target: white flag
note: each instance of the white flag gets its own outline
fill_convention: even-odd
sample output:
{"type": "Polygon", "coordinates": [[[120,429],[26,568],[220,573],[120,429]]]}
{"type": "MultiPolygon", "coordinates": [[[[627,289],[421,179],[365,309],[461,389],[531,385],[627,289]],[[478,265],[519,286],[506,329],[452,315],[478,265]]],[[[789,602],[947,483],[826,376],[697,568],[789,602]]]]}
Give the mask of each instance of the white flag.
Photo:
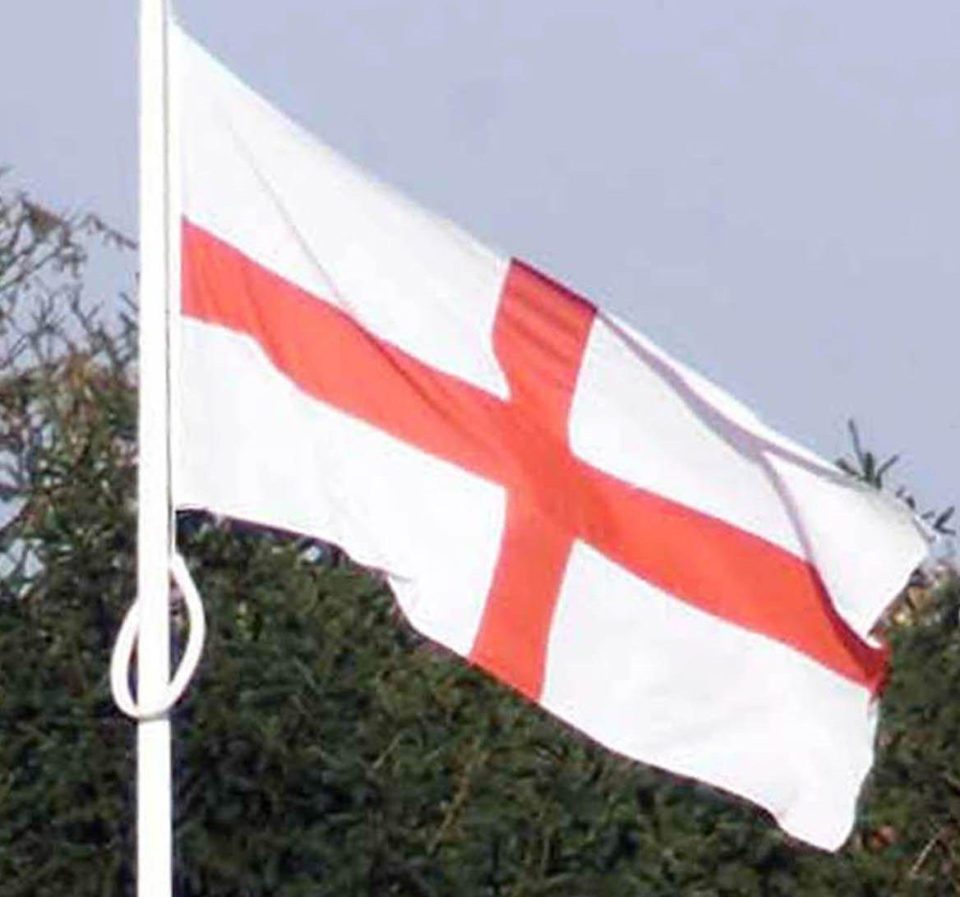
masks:
{"type": "Polygon", "coordinates": [[[175,28],[172,35],[181,222],[182,285],[175,372],[175,502],[336,542],[361,563],[384,571],[410,623],[608,747],[631,757],[726,788],[768,809],[788,832],[822,847],[836,848],[850,832],[860,786],[872,762],[878,688],[887,658],[867,633],[927,550],[909,511],[764,427],[748,410],[623,324],[521,262],[501,256],[369,177],[279,114],[175,28]]]}

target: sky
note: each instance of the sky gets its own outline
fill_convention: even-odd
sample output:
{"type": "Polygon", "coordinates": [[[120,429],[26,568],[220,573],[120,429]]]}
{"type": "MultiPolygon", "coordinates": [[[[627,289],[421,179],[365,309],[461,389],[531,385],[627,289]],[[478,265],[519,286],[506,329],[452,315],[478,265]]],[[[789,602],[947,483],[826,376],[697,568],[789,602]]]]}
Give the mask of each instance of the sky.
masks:
{"type": "MultiPolygon", "coordinates": [[[[856,417],[866,442],[882,453],[902,453],[892,482],[906,484],[926,508],[960,502],[960,253],[955,249],[960,228],[960,4],[953,0],[905,4],[866,2],[599,0],[353,0],[349,2],[180,0],[177,11],[185,27],[255,89],[343,154],[497,249],[527,260],[630,322],[672,353],[732,392],[778,429],[832,459],[848,451],[847,418],[856,417]]],[[[5,8],[0,66],[0,164],[14,167],[3,182],[60,211],[96,211],[127,234],[136,232],[136,1],[32,0],[5,8]]],[[[123,263],[97,260],[94,281],[106,296],[130,286],[134,259],[123,263]]]]}

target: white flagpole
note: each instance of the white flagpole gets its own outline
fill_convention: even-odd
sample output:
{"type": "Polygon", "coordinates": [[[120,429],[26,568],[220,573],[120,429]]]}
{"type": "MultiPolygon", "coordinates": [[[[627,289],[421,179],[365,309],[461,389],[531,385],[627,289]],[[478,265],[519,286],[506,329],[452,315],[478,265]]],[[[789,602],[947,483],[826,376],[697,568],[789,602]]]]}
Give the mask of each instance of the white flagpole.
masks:
{"type": "MultiPolygon", "coordinates": [[[[137,572],[139,623],[137,682],[138,702],[142,708],[160,704],[169,682],[169,571],[172,529],[169,478],[168,296],[170,279],[168,235],[168,110],[167,43],[168,0],[140,0],[139,47],[140,105],[139,209],[140,223],[139,362],[139,438],[137,572]]],[[[172,897],[172,794],[170,725],[168,713],[139,723],[137,730],[137,897],[172,897]]]]}

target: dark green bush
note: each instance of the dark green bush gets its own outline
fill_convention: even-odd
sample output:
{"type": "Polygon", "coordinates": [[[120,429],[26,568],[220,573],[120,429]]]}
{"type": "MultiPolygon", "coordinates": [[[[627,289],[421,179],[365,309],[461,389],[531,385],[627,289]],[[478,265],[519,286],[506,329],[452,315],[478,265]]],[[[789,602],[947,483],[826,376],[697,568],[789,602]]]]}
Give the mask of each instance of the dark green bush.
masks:
{"type": "MultiPolygon", "coordinates": [[[[960,892],[960,670],[960,586],[948,575],[915,588],[912,604],[890,624],[895,660],[885,701],[878,762],[864,798],[858,831],[842,852],[830,856],[790,841],[757,810],[699,784],[678,779],[604,751],[410,632],[381,583],[325,547],[192,514],[180,520],[181,542],[205,598],[211,631],[200,675],[175,715],[177,892],[184,897],[279,895],[474,895],[512,897],[601,895],[831,895],[950,895],[960,892]]],[[[72,323],[44,318],[48,331],[0,371],[0,449],[7,516],[0,545],[5,561],[0,613],[0,897],[133,894],[134,727],[113,708],[107,677],[111,641],[133,593],[135,413],[132,329],[121,322],[110,330],[85,313],[74,295],[72,323]]],[[[28,276],[2,294],[7,342],[38,325],[23,315],[28,276]]],[[[74,245],[74,228],[57,220],[27,238],[63,253],[74,245]]],[[[32,292],[42,297],[76,282],[69,267],[32,292]]],[[[18,214],[8,200],[5,221],[18,214]]]]}

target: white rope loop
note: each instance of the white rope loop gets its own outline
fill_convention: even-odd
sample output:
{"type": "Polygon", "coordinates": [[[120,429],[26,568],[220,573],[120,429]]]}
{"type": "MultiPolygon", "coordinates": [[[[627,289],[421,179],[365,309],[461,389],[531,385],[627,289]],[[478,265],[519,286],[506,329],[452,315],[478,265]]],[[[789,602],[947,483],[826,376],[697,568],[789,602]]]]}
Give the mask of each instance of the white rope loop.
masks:
{"type": "Polygon", "coordinates": [[[175,551],[170,562],[170,572],[183,598],[187,611],[189,630],[187,645],[175,674],[158,700],[148,706],[140,706],[132,696],[130,688],[130,664],[139,632],[139,600],[135,600],[129,609],[120,627],[111,658],[110,679],[114,700],[121,711],[135,720],[144,721],[164,716],[180,698],[195,672],[201,656],[206,632],[205,617],[201,598],[183,558],[175,551]]]}

